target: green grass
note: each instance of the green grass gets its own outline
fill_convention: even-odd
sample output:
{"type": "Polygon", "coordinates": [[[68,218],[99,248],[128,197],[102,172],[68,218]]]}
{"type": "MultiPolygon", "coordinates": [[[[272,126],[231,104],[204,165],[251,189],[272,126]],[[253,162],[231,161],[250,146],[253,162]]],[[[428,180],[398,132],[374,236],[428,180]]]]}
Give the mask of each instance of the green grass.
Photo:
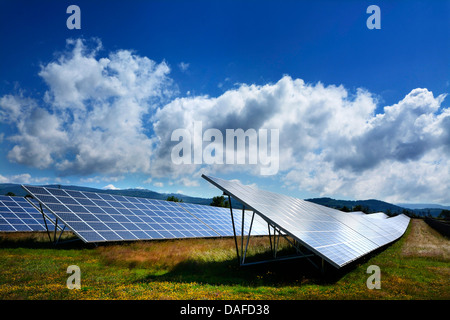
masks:
{"type": "MultiPolygon", "coordinates": [[[[405,248],[415,240],[411,228],[427,228],[423,221],[416,220],[411,223],[405,235],[397,242],[340,271],[329,266],[324,277],[304,259],[242,267],[237,265],[233,239],[197,239],[139,242],[94,246],[76,242],[55,247],[49,242],[46,234],[24,234],[18,235],[4,234],[0,235],[0,299],[220,299],[432,299],[450,299],[450,275],[449,259],[446,255],[436,254],[432,256],[411,252],[405,253],[405,248]],[[68,265],[78,265],[81,270],[81,290],[68,290],[65,284],[69,276],[66,272],[68,265]],[[381,290],[369,290],[366,285],[368,265],[379,265],[381,272],[381,290]]],[[[267,254],[267,238],[255,238],[250,241],[249,259],[258,259],[267,254]]],[[[433,233],[425,235],[441,243],[443,249],[448,248],[450,240],[433,233]]],[[[290,250],[283,244],[284,252],[290,250]]]]}

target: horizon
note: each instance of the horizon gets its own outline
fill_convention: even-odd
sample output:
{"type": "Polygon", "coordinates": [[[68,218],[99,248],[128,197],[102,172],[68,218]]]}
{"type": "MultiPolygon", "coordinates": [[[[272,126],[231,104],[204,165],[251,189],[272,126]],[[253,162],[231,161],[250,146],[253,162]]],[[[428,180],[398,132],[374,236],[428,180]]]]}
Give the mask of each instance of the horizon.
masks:
{"type": "Polygon", "coordinates": [[[210,198],[221,193],[200,177],[206,174],[302,199],[327,197],[340,200],[373,199],[390,203],[427,203],[450,207],[450,108],[448,94],[450,90],[450,54],[449,1],[379,1],[372,3],[350,1],[335,2],[323,1],[211,1],[94,2],[82,0],[74,3],[81,11],[67,11],[69,4],[61,2],[1,1],[0,6],[0,38],[3,49],[0,53],[0,183],[73,185],[104,189],[145,189],[160,193],[210,198]],[[379,16],[366,11],[372,4],[380,8],[379,16]]]}

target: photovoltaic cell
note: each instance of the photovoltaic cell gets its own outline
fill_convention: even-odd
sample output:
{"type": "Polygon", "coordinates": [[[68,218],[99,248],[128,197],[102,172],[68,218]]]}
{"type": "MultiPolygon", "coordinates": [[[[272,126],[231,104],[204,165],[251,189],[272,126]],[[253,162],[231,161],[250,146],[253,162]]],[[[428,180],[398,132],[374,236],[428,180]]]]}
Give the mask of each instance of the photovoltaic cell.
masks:
{"type": "MultiPolygon", "coordinates": [[[[194,204],[186,203],[177,203],[191,214],[208,225],[222,236],[234,236],[232,221],[229,208],[217,207],[194,204]]],[[[252,226],[251,235],[268,235],[267,223],[263,222],[256,214],[252,226]]],[[[236,235],[241,235],[242,223],[242,210],[234,210],[234,219],[236,235]]],[[[250,228],[252,217],[252,212],[248,210],[244,210],[244,234],[247,235],[250,228]]]]}
{"type": "Polygon", "coordinates": [[[97,193],[29,186],[23,186],[32,196],[50,210],[85,242],[93,242],[160,239],[206,237],[216,237],[221,235],[194,216],[189,213],[175,202],[129,197],[97,193]]]}
{"type": "Polygon", "coordinates": [[[253,210],[265,220],[276,226],[333,265],[339,268],[388,243],[400,237],[404,233],[409,222],[409,218],[404,215],[386,219],[367,218],[367,215],[353,214],[344,212],[299,199],[258,189],[250,186],[245,186],[239,183],[203,175],[202,177],[249,208],[253,210]]]}
{"type": "Polygon", "coordinates": [[[42,214],[23,197],[0,196],[0,231],[14,232],[17,231],[44,231],[46,230],[42,214]]]}

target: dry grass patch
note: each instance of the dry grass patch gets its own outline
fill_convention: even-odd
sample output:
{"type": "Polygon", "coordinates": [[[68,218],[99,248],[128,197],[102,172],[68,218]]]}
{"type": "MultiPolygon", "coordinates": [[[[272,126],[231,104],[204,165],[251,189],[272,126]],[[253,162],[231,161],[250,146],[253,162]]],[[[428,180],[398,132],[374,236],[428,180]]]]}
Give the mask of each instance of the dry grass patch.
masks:
{"type": "MultiPolygon", "coordinates": [[[[236,252],[235,243],[233,238],[216,238],[212,239],[202,238],[200,239],[188,239],[143,241],[114,244],[106,244],[97,248],[100,258],[105,264],[110,265],[125,266],[130,268],[139,267],[145,268],[160,267],[171,269],[181,263],[192,261],[203,262],[222,262],[236,259],[236,252]]],[[[254,237],[250,239],[249,250],[249,254],[265,253],[269,248],[269,241],[267,237],[254,237]]],[[[280,241],[280,247],[286,245],[280,241]]],[[[238,237],[238,243],[240,246],[240,237],[238,237]]]]}
{"type": "Polygon", "coordinates": [[[423,257],[446,261],[450,261],[450,240],[444,237],[435,230],[430,227],[426,222],[420,219],[411,219],[411,228],[407,240],[403,246],[401,253],[402,256],[407,257],[423,257]]]}

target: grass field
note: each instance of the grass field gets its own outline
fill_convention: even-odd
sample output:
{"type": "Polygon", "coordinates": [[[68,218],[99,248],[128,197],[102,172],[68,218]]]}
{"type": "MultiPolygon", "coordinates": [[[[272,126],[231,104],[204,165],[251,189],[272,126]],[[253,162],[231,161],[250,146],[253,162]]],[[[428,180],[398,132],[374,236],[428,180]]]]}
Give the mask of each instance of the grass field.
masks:
{"type": "MultiPolygon", "coordinates": [[[[450,241],[432,229],[422,220],[413,219],[406,233],[400,240],[339,272],[333,271],[330,265],[324,277],[304,259],[242,267],[237,266],[234,239],[199,239],[164,241],[133,242],[95,246],[84,244],[80,241],[54,247],[49,241],[45,233],[0,234],[0,300],[30,299],[189,299],[264,299],[268,300],[317,299],[450,299],[450,241]],[[81,271],[81,290],[69,290],[65,284],[70,275],[66,273],[68,265],[78,265],[81,271]],[[381,289],[369,290],[365,283],[369,276],[366,272],[368,265],[378,265],[381,270],[381,289]]],[[[251,238],[250,244],[252,248],[249,256],[258,257],[264,255],[268,244],[267,238],[251,238]]]]}

